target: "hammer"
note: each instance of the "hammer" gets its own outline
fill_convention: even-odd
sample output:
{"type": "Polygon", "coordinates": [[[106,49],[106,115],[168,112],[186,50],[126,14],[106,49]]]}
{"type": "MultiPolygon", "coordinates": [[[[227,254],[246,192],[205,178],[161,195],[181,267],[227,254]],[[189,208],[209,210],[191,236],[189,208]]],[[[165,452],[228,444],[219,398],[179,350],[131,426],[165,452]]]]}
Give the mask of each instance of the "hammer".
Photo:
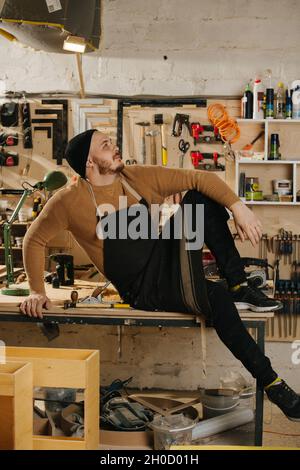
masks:
{"type": "Polygon", "coordinates": [[[151,161],[151,165],[157,165],[157,158],[156,151],[155,138],[158,134],[159,136],[159,132],[155,130],[149,130],[145,135],[150,137],[150,147],[151,161]]]}
{"type": "Polygon", "coordinates": [[[139,122],[135,124],[141,126],[142,131],[141,150],[141,158],[142,158],[140,163],[145,164],[146,164],[146,150],[145,131],[145,127],[146,127],[150,126],[150,122],[139,122]]]}
{"type": "Polygon", "coordinates": [[[162,165],[166,166],[167,164],[167,142],[166,135],[165,124],[163,120],[163,114],[155,114],[154,117],[154,122],[155,124],[160,126],[161,128],[161,140],[162,150],[161,148],[162,154],[161,153],[162,158],[162,165]]]}

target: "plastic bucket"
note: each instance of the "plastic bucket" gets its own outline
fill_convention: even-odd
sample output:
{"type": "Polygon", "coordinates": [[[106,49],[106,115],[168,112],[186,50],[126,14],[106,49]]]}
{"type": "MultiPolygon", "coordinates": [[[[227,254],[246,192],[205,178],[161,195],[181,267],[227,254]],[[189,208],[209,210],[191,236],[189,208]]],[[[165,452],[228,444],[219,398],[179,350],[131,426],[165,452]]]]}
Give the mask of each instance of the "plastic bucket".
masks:
{"type": "Polygon", "coordinates": [[[215,417],[236,410],[234,409],[238,406],[240,397],[235,391],[228,389],[210,389],[202,391],[202,398],[201,400],[203,408],[203,418],[206,419],[215,417]]]}
{"type": "Polygon", "coordinates": [[[154,450],[165,450],[169,449],[173,445],[186,445],[192,443],[192,431],[195,425],[196,425],[196,421],[181,415],[182,419],[180,422],[179,418],[176,423],[176,417],[173,415],[174,421],[171,421],[172,417],[166,418],[159,416],[155,417],[149,426],[153,429],[154,437],[154,450]]]}

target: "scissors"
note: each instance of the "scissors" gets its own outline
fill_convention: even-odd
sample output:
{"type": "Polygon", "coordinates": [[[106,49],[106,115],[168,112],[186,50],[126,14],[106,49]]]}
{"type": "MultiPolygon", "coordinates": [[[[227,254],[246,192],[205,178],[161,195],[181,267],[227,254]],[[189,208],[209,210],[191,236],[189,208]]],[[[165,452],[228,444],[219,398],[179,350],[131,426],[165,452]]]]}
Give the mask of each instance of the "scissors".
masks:
{"type": "Polygon", "coordinates": [[[137,164],[137,160],[133,159],[129,159],[127,160],[126,161],[126,165],[132,165],[137,164]]]}
{"type": "Polygon", "coordinates": [[[180,168],[183,168],[183,162],[185,154],[186,154],[190,147],[190,143],[186,141],[183,140],[185,139],[180,139],[179,142],[178,147],[181,152],[180,159],[180,168]]]}

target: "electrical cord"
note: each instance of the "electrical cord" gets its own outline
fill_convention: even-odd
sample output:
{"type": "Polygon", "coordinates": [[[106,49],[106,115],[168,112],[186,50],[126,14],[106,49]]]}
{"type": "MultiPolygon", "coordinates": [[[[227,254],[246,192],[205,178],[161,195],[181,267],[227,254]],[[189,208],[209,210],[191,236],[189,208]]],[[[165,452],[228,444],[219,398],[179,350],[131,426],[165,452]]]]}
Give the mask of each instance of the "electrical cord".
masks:
{"type": "Polygon", "coordinates": [[[285,433],[273,431],[265,430],[262,432],[267,433],[279,435],[291,437],[300,437],[300,434],[295,434],[285,433]]]}
{"type": "Polygon", "coordinates": [[[231,144],[235,143],[239,139],[240,135],[240,129],[236,121],[229,117],[228,113],[223,105],[218,103],[216,103],[209,106],[207,110],[208,117],[210,121],[214,126],[218,128],[220,134],[223,141],[231,144]]]}

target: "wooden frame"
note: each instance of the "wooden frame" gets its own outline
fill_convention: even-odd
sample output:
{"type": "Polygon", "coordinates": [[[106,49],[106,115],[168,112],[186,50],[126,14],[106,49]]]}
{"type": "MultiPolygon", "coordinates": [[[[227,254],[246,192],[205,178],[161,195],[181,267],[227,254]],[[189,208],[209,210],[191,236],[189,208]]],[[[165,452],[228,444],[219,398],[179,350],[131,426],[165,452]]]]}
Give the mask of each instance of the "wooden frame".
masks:
{"type": "Polygon", "coordinates": [[[8,362],[0,365],[0,450],[32,450],[33,446],[33,441],[32,437],[33,431],[33,418],[32,403],[33,399],[32,376],[32,364],[24,362],[8,362]]]}
{"type": "Polygon", "coordinates": [[[33,372],[33,387],[58,387],[67,388],[84,389],[84,415],[85,433],[84,438],[65,437],[55,436],[33,436],[33,450],[94,450],[98,449],[99,443],[99,351],[93,350],[16,347],[6,347],[6,356],[9,360],[24,361],[32,364],[33,372]]]}

